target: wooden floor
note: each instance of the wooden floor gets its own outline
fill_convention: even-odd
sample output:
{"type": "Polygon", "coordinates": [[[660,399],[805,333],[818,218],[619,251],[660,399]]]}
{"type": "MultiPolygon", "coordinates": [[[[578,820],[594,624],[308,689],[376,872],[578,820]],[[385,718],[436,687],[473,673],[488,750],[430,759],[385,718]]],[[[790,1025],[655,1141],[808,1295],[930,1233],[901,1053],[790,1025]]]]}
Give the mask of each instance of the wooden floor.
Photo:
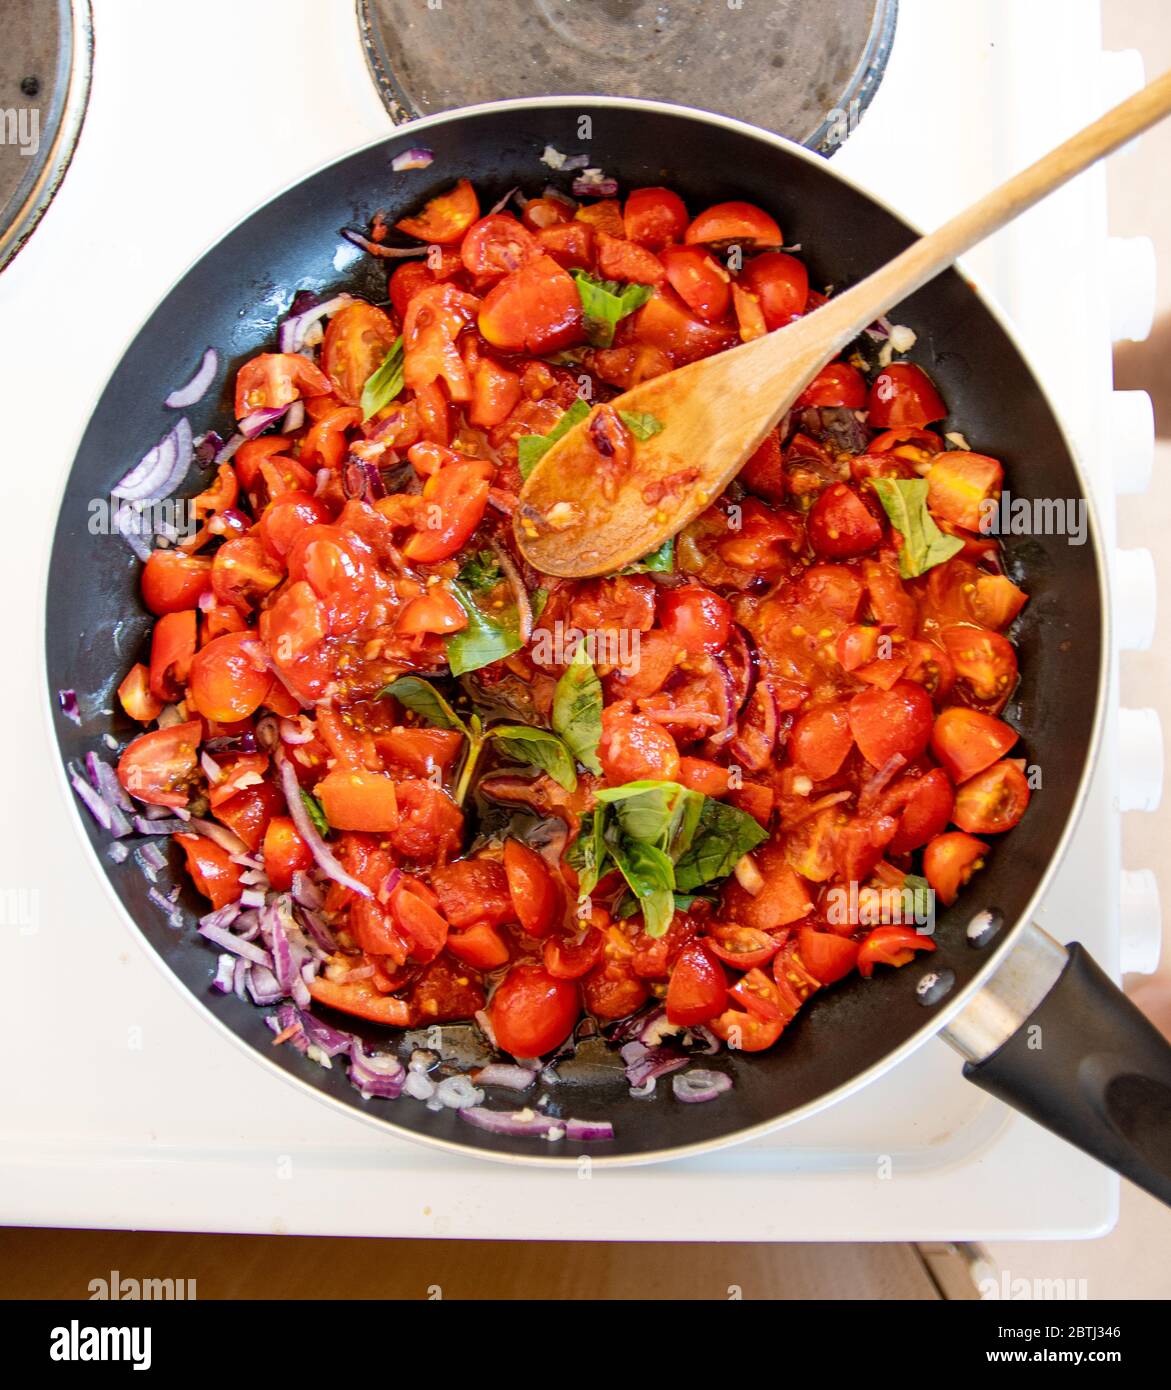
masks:
{"type": "Polygon", "coordinates": [[[0,1299],[88,1298],[90,1280],[109,1280],[113,1270],[125,1278],[195,1280],[198,1299],[256,1298],[509,1299],[697,1300],[722,1299],[937,1299],[940,1295],[915,1247],[904,1244],[831,1245],[546,1243],[391,1240],[0,1228],[0,1299]]]}

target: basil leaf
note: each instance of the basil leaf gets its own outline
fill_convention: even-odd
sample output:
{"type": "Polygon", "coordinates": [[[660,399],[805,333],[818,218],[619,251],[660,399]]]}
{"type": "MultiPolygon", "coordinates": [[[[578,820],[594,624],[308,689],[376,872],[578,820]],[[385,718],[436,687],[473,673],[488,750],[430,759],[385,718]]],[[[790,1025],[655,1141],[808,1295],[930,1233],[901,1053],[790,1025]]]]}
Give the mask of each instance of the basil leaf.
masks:
{"type": "Polygon", "coordinates": [[[680,853],[688,847],[702,811],[705,797],[676,783],[644,780],[613,788],[601,788],[595,794],[596,801],[603,805],[613,805],[615,818],[622,832],[633,841],[656,846],[664,852],[680,853]]]}
{"type": "Polygon", "coordinates": [[[367,379],[361,395],[361,406],[364,421],[377,413],[400,394],[404,385],[404,361],[403,342],[400,334],[388,351],[381,364],[367,379]]]}
{"type": "Polygon", "coordinates": [[[902,538],[899,549],[900,575],[904,578],[913,578],[948,560],[963,548],[962,540],[942,533],[927,508],[928,483],[926,479],[873,478],[872,484],[892,526],[902,538]]]}
{"type": "Polygon", "coordinates": [[[475,592],[490,590],[500,583],[503,577],[497,558],[491,550],[486,549],[478,552],[465,562],[458,575],[459,581],[475,592]]]}
{"type": "Polygon", "coordinates": [[[539,586],[530,597],[530,604],[534,621],[540,618],[549,599],[549,590],[539,586]]]}
{"type": "Polygon", "coordinates": [[[566,860],[577,872],[579,880],[579,894],[586,895],[592,893],[602,875],[608,856],[608,849],[604,839],[604,811],[600,809],[583,814],[578,836],[566,852],[566,860]]]}
{"type": "Polygon", "coordinates": [[[527,479],[540,460],[554,443],[589,414],[590,405],[579,398],[567,409],[554,427],[545,435],[526,435],[517,439],[518,464],[522,479],[527,479]]]}
{"type": "Polygon", "coordinates": [[[705,797],[691,844],[679,857],[675,866],[676,887],[682,892],[691,891],[706,883],[731,873],[740,858],[768,838],[768,832],[750,815],[722,802],[705,797]]]}
{"type": "Polygon", "coordinates": [[[301,788],[301,797],[307,812],[317,831],[324,837],[329,836],[331,828],[320,802],[311,794],[301,788]]]}
{"type": "Polygon", "coordinates": [[[443,729],[457,730],[467,735],[468,731],[466,724],[431,683],[419,677],[403,676],[391,682],[381,690],[376,698],[393,697],[407,709],[425,719],[430,725],[443,729]]]}
{"type": "Polygon", "coordinates": [[[516,627],[505,627],[490,620],[458,582],[451,582],[450,589],[468,616],[468,627],[446,637],[446,652],[451,673],[458,676],[491,664],[520,650],[523,645],[516,627]]]}
{"type": "Polygon", "coordinates": [[[904,879],[902,887],[912,893],[912,909],[916,922],[930,924],[934,919],[934,897],[928,881],[925,877],[909,874],[904,879]]]}
{"type": "MultiPolygon", "coordinates": [[[[642,910],[642,905],[634,895],[628,892],[619,901],[612,914],[619,919],[627,919],[642,910]]],[[[686,911],[698,901],[704,901],[716,905],[717,899],[701,894],[683,894],[676,892],[674,896],[675,911],[686,911]]]]}
{"type": "Polygon", "coordinates": [[[656,846],[621,838],[610,849],[616,863],[633,893],[638,898],[644,921],[644,928],[651,937],[661,937],[669,928],[675,912],[674,887],[674,867],[666,854],[656,846]]]}
{"type": "Polygon", "coordinates": [[[619,410],[618,414],[627,427],[638,440],[644,442],[663,430],[664,425],[657,417],[648,412],[619,410]]]}
{"type": "Polygon", "coordinates": [[[675,568],[675,539],[671,536],[659,548],[645,556],[640,560],[624,568],[620,573],[629,574],[648,572],[674,573],[675,568]]]}
{"type": "Polygon", "coordinates": [[[485,736],[495,739],[502,752],[517,761],[534,765],[547,773],[567,791],[574,791],[578,783],[572,756],[560,738],[548,731],[521,725],[505,725],[491,728],[485,736]]]}
{"type": "Polygon", "coordinates": [[[601,279],[577,268],[571,273],[578,287],[587,339],[594,348],[607,348],[612,345],[616,326],[621,320],[637,310],[651,297],[653,286],[625,283],[601,279]]]}
{"type": "Polygon", "coordinates": [[[603,693],[600,680],[590,659],[584,642],[578,642],[573,659],[558,681],[554,693],[551,720],[553,729],[564,741],[578,762],[595,774],[602,772],[597,752],[602,730],[603,693]]]}

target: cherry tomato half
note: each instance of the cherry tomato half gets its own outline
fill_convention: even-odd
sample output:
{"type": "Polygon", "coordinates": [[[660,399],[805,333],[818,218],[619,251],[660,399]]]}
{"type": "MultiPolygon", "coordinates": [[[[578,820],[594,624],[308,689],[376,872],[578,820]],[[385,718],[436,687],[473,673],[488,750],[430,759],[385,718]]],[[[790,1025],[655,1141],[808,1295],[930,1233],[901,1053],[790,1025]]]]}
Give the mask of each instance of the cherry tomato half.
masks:
{"type": "Polygon", "coordinates": [[[928,376],[921,368],[909,363],[894,363],[879,373],[870,389],[867,405],[869,412],[868,423],[871,428],[884,429],[926,426],[947,416],[947,407],[928,376]]]}
{"type": "Polygon", "coordinates": [[[1031,794],[1027,778],[1015,761],[1004,760],[996,763],[964,782],[957,790],[952,820],[961,830],[976,834],[1003,833],[1018,824],[1027,808],[1031,794]]]}
{"type": "Polygon", "coordinates": [[[520,1059],[539,1057],[551,1051],[567,1038],[578,1018],[580,1002],[577,986],[573,982],[555,978],[541,964],[525,962],[513,966],[498,987],[491,1002],[489,1013],[494,1034],[501,1049],[520,1059]]]}

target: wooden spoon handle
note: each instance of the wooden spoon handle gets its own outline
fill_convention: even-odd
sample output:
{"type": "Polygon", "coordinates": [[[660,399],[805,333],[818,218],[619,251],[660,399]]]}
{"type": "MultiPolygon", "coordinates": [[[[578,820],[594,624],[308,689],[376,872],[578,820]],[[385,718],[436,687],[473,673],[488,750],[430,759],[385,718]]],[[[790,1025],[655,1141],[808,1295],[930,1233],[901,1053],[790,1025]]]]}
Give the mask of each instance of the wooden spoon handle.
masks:
{"type": "Polygon", "coordinates": [[[1171,114],[1171,74],[1170,70],[941,226],[849,290],[834,298],[804,321],[827,361],[876,319],[934,277],[959,256],[1106,155],[1171,114]]]}

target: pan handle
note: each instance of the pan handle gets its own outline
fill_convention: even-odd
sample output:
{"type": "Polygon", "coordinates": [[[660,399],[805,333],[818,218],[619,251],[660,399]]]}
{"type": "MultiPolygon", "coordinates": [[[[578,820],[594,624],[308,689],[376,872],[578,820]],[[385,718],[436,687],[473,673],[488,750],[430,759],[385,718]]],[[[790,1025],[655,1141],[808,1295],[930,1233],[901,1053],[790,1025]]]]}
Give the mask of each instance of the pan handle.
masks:
{"type": "Polygon", "coordinates": [[[1105,974],[1078,942],[1064,948],[1033,925],[997,974],[944,1031],[943,1037],[966,1057],[965,1077],[1171,1205],[1171,1045],[1105,974]]]}

